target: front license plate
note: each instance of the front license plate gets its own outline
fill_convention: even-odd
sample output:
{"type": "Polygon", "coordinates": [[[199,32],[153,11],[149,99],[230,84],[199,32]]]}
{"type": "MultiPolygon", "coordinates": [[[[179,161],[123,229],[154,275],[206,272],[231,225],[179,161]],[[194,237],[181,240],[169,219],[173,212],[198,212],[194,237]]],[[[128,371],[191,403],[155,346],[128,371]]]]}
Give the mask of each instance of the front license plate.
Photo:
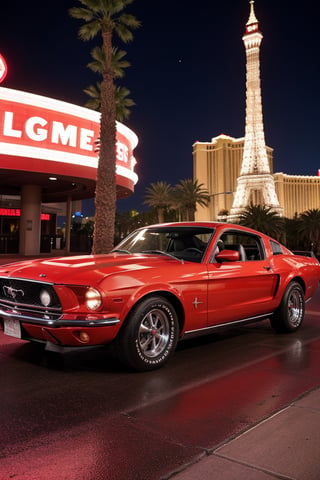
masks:
{"type": "Polygon", "coordinates": [[[17,338],[21,338],[21,330],[20,323],[18,320],[14,319],[4,319],[4,333],[7,335],[12,336],[17,338]]]}

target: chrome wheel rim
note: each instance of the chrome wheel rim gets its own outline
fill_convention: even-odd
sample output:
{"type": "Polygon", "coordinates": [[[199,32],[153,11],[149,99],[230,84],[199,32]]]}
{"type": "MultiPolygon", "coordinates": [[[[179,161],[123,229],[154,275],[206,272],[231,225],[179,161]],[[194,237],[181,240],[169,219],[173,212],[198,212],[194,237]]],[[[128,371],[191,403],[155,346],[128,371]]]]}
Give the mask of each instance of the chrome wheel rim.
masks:
{"type": "Polygon", "coordinates": [[[145,357],[152,358],[156,357],[162,353],[166,347],[169,341],[170,325],[167,315],[161,309],[152,309],[146,314],[142,320],[139,328],[138,337],[139,346],[145,357]]]}
{"type": "Polygon", "coordinates": [[[293,327],[297,327],[301,322],[303,314],[303,299],[299,290],[293,290],[290,294],[289,298],[288,299],[288,316],[289,322],[293,327]]]}

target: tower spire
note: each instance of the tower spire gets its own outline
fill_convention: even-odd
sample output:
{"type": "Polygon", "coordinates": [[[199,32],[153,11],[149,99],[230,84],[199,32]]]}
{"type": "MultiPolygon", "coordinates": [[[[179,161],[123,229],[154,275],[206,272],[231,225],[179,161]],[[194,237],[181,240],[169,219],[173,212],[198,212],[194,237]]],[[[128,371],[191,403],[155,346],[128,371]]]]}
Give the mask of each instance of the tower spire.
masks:
{"type": "Polygon", "coordinates": [[[248,21],[246,25],[247,27],[253,24],[258,24],[258,21],[255,14],[254,7],[254,0],[250,0],[250,13],[248,21]]]}
{"type": "Polygon", "coordinates": [[[282,214],[275,188],[274,178],[270,170],[265,141],[262,108],[260,78],[260,47],[263,36],[259,30],[258,20],[257,20],[254,9],[254,0],[250,0],[250,13],[248,22],[246,24],[246,32],[242,39],[244,43],[246,52],[246,114],[245,135],[243,157],[240,175],[237,180],[237,186],[229,219],[233,219],[237,218],[244,208],[251,204],[262,204],[270,208],[280,214],[282,214]]]}

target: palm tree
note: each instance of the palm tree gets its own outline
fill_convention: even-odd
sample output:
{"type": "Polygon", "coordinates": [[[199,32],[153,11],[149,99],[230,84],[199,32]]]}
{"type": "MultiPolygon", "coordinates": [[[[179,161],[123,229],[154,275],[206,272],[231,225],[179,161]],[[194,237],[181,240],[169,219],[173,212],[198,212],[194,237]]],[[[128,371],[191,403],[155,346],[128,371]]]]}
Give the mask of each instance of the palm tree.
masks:
{"type": "MultiPolygon", "coordinates": [[[[113,47],[112,50],[111,61],[114,78],[124,78],[124,69],[129,67],[130,63],[124,59],[126,52],[115,47],[113,47]]],[[[87,67],[91,69],[94,72],[102,75],[105,63],[105,58],[104,53],[102,47],[95,46],[91,52],[91,57],[92,55],[93,60],[87,64],[87,67]]]]}
{"type": "Polygon", "coordinates": [[[116,119],[121,122],[127,119],[131,113],[130,108],[131,107],[135,105],[135,103],[130,97],[129,99],[130,91],[125,87],[116,86],[115,89],[115,93],[116,115],[116,119]]]}
{"type": "Polygon", "coordinates": [[[320,209],[309,209],[300,215],[300,225],[298,231],[304,236],[308,243],[307,248],[317,253],[320,248],[320,209]]]}
{"type": "Polygon", "coordinates": [[[152,183],[146,190],[145,200],[144,203],[151,207],[156,208],[158,216],[158,222],[163,224],[164,218],[164,213],[167,208],[169,208],[172,202],[172,196],[173,190],[171,185],[166,182],[162,181],[157,181],[159,182],[152,183]]]}
{"type": "MultiPolygon", "coordinates": [[[[135,104],[133,100],[129,98],[130,92],[126,87],[115,86],[116,119],[117,121],[122,121],[128,118],[130,114],[129,106],[130,108],[135,104]]],[[[112,67],[114,75],[114,78],[122,78],[124,75],[124,69],[130,66],[130,63],[124,59],[126,52],[113,47],[112,52],[112,67]]],[[[94,110],[101,110],[101,82],[97,82],[95,86],[93,85],[88,86],[84,91],[90,98],[86,103],[85,106],[94,110]]],[[[97,73],[102,74],[105,62],[105,59],[103,51],[101,47],[96,47],[90,52],[93,60],[87,64],[88,68],[97,73]]]]}
{"type": "Polygon", "coordinates": [[[257,230],[270,236],[275,238],[280,239],[284,232],[284,220],[275,212],[271,208],[264,205],[257,205],[251,204],[245,208],[240,215],[240,224],[257,230]]]}
{"type": "MultiPolygon", "coordinates": [[[[121,122],[129,117],[130,113],[129,107],[135,105],[134,101],[128,97],[130,93],[130,91],[124,87],[115,86],[115,100],[116,116],[116,120],[121,122]]],[[[97,82],[96,86],[92,85],[83,90],[90,98],[86,103],[85,106],[94,110],[101,110],[101,83],[97,82]]]]}
{"type": "Polygon", "coordinates": [[[197,205],[203,206],[207,206],[210,199],[208,191],[204,188],[203,184],[198,184],[198,180],[185,179],[180,181],[180,183],[176,185],[174,190],[175,192],[176,206],[186,210],[186,220],[194,221],[195,217],[195,213],[197,209],[197,205]]]}
{"type": "Polygon", "coordinates": [[[93,254],[108,253],[113,248],[115,225],[116,197],[116,108],[114,79],[115,75],[112,66],[112,37],[115,33],[125,44],[133,39],[132,29],[138,28],[140,24],[134,16],[123,12],[126,6],[130,4],[135,0],[79,0],[82,6],[69,9],[70,16],[85,21],[79,30],[79,35],[82,40],[90,40],[100,33],[102,37],[102,50],[105,61],[102,75],[101,92],[100,148],[95,197],[95,222],[93,246],[93,254]]]}
{"type": "Polygon", "coordinates": [[[101,107],[101,82],[97,82],[96,85],[91,85],[87,87],[83,90],[90,98],[85,104],[84,106],[91,109],[95,110],[100,111],[101,107]]]}

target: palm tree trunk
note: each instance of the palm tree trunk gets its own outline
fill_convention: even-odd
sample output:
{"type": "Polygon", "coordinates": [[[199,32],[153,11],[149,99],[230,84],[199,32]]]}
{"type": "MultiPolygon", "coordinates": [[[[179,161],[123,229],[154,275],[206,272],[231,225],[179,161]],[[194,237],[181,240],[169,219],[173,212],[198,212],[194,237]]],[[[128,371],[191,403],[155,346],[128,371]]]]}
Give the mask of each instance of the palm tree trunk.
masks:
{"type": "Polygon", "coordinates": [[[103,47],[105,55],[105,68],[103,72],[103,80],[101,86],[101,107],[100,138],[101,142],[96,184],[95,205],[96,209],[93,248],[93,254],[108,253],[113,247],[114,243],[116,196],[116,121],[113,73],[111,63],[112,44],[111,43],[111,32],[103,32],[103,47]]]}

